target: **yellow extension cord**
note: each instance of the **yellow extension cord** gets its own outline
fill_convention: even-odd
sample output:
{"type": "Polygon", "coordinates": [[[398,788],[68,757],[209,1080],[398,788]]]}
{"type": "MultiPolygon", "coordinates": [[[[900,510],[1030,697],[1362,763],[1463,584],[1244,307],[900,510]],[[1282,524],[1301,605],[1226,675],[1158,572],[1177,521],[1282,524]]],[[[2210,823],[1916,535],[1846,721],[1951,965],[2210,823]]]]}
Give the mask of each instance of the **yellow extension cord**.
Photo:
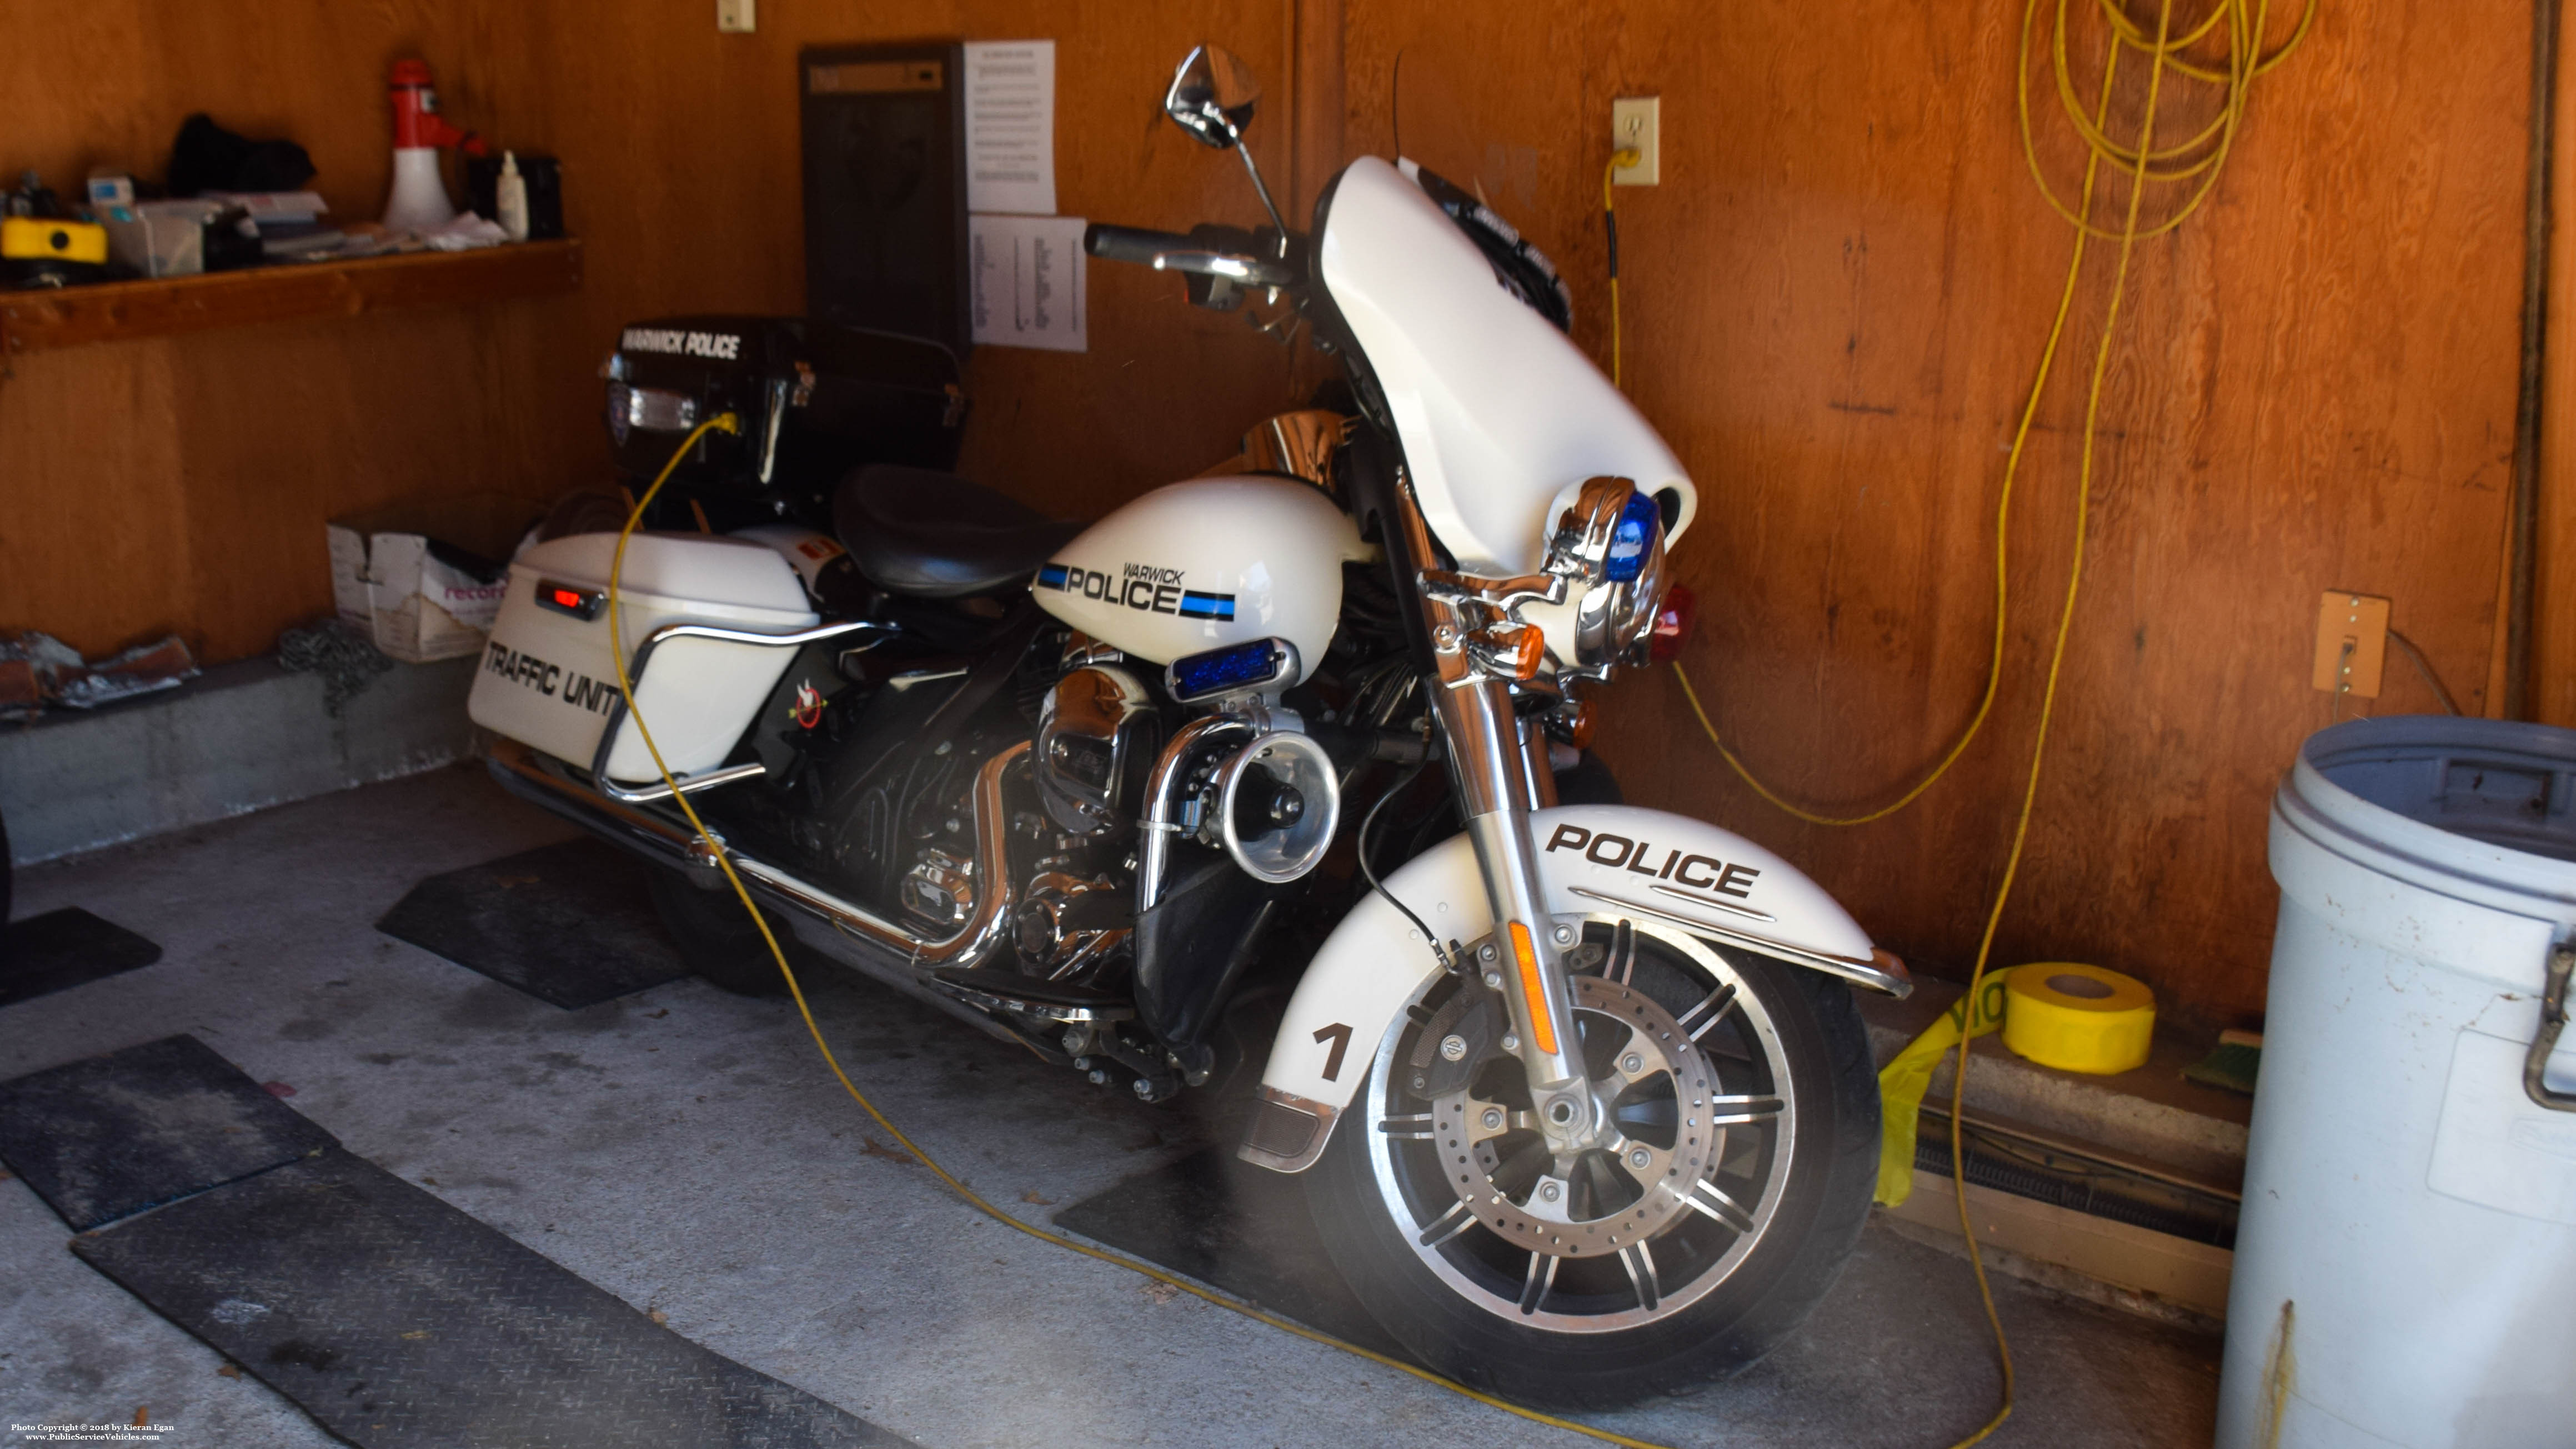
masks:
{"type": "MultiPolygon", "coordinates": [[[[2086,118],[2073,91],[2067,57],[2067,0],[2058,0],[2050,52],[2061,105],[2088,149],[2082,191],[2073,209],[2058,199],[2040,166],[2029,110],[2028,60],[2040,0],[2027,0],[2018,54],[2017,108],[2025,161],[2045,200],[2075,229],[2075,242],[2059,303],[2009,451],[1995,522],[1996,592],[1995,627],[1986,683],[1972,720],[1935,767],[1893,803],[1858,816],[1834,817],[1803,809],[1768,788],[1728,749],[1677,661],[1673,669],[1686,699],[1720,756],[1763,800],[1802,820],[1826,826],[1857,826],[1890,816],[1921,796],[1963,753],[1989,715],[2000,681],[2008,602],[2006,551],[2010,497],[2027,437],[2069,314],[2089,238],[2117,240],[2118,260],[2087,395],[2069,576],[2054,638],[2030,761],[2003,874],[1984,925],[1965,999],[1975,1001],[2025,848],[2082,572],[2101,391],[2135,242],[2172,231],[2211,195],[2241,122],[2253,79],[2280,63],[2310,33],[2319,0],[2307,0],[2293,34],[2268,57],[2259,52],[2270,0],[2220,0],[2205,20],[2178,38],[2171,31],[2173,0],[2162,0],[2153,36],[2130,21],[2117,0],[2096,0],[2113,29],[2094,116],[2086,118]],[[2219,117],[2193,138],[2159,151],[2154,144],[2154,124],[2166,70],[2227,87],[2219,117]],[[2147,55],[2151,68],[2138,143],[2124,148],[2104,128],[2119,56],[2127,48],[2147,55]],[[2106,161],[2130,172],[2130,192],[2121,230],[2107,233],[2089,221],[2099,168],[2106,161]],[[2187,181],[2200,182],[2169,217],[2142,232],[2138,217],[2148,184],[2187,181]],[[2228,30],[2225,71],[2195,65],[2182,53],[2209,35],[2223,18],[2228,30]]],[[[1984,1310],[1995,1339],[2003,1381],[1999,1409],[1984,1426],[1951,1449],[1967,1449],[1989,1437],[2012,1414],[2016,1374],[1968,1208],[1961,1131],[1970,1039],[1964,1032],[1956,1048],[1950,1133],[1954,1199],[1984,1310]]],[[[1611,285],[1614,380],[1619,370],[1616,278],[1611,285]]]]}
{"type": "Polygon", "coordinates": [[[1612,381],[1615,389],[1623,388],[1621,327],[1618,297],[1618,262],[1614,198],[1615,172],[1623,167],[1633,165],[1640,159],[1640,152],[1630,148],[1622,148],[1614,152],[1604,168],[1602,193],[1607,243],[1607,275],[1611,332],[1612,381]]]}

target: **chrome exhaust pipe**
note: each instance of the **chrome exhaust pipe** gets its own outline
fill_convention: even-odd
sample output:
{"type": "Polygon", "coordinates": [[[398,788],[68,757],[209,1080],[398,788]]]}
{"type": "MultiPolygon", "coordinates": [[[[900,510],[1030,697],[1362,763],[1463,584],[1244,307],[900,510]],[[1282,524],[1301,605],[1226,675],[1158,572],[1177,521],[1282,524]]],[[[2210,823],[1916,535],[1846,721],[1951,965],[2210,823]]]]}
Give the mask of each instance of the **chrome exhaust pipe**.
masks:
{"type": "MultiPolygon", "coordinates": [[[[932,970],[946,966],[973,967],[989,957],[1007,934],[1014,891],[1007,875],[1007,813],[1002,797],[1002,778],[1031,748],[1024,740],[998,753],[979,769],[973,793],[979,888],[970,916],[946,937],[927,938],[769,863],[727,845],[735,869],[759,901],[790,914],[800,940],[874,978],[974,1024],[1003,1040],[1026,1046],[1026,1037],[929,983],[932,970]],[[802,929],[807,921],[827,929],[816,933],[802,929]]],[[[496,780],[512,793],[666,866],[699,872],[713,867],[713,854],[683,825],[618,802],[549,765],[551,760],[525,744],[505,737],[494,740],[489,766],[496,780]]]]}
{"type": "Polygon", "coordinates": [[[1146,808],[1140,826],[1136,895],[1138,916],[1153,908],[1162,892],[1171,846],[1182,832],[1180,787],[1186,781],[1188,760],[1201,748],[1216,744],[1238,744],[1252,738],[1257,731],[1249,720],[1233,715],[1209,715],[1183,725],[1163,747],[1149,775],[1146,790],[1146,808]]]}

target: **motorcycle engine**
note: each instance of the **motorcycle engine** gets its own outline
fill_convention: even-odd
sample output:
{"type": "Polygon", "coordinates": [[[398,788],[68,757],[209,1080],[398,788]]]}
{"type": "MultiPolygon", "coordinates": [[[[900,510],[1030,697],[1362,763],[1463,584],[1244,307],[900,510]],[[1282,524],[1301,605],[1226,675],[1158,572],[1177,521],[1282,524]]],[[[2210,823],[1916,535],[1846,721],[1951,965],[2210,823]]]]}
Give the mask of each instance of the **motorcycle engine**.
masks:
{"type": "MultiPolygon", "coordinates": [[[[1129,943],[1133,902],[1160,896],[1173,842],[1187,841],[1221,853],[1255,881],[1282,885],[1311,872],[1329,847],[1341,814],[1337,772],[1330,756],[1277,701],[1276,684],[1297,673],[1293,645],[1271,638],[1183,660],[1166,673],[1165,690],[1197,717],[1182,737],[1196,737],[1160,783],[1155,776],[1164,749],[1168,707],[1128,658],[1078,633],[1067,644],[1061,674],[1040,701],[1031,773],[1048,823],[1063,833],[1024,887],[1016,916],[1022,969],[1055,978],[1080,977],[1129,943]]],[[[931,909],[961,897],[931,862],[906,887],[931,909]]]]}
{"type": "Polygon", "coordinates": [[[1016,921],[1016,944],[1022,970],[1053,979],[1076,978],[1108,960],[1132,934],[1131,899],[1115,880],[1107,876],[1085,877],[1063,867],[1070,862],[1046,861],[1028,887],[1016,921]]]}
{"type": "Polygon", "coordinates": [[[1069,833],[1085,836],[1105,835],[1132,819],[1162,740],[1161,720],[1150,695],[1130,671],[1115,664],[1089,664],[1067,671],[1043,701],[1035,750],[1034,774],[1042,802],[1053,821],[1069,833]]]}

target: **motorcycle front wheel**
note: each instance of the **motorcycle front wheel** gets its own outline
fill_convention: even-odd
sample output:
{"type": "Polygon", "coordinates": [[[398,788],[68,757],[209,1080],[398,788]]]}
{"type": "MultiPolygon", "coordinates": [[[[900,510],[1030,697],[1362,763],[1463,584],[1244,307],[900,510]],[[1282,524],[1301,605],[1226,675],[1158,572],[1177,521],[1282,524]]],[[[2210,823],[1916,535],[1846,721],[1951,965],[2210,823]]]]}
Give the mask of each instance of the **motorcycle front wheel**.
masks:
{"type": "Polygon", "coordinates": [[[1603,1130],[1583,1153],[1557,1154],[1538,1132],[1520,1062],[1479,1033],[1473,980],[1436,976],[1379,1046],[1366,1084],[1306,1179],[1310,1207],[1340,1274],[1381,1325],[1430,1367],[1466,1385],[1532,1405],[1593,1410],[1687,1389],[1749,1366],[1801,1321],[1832,1284],[1866,1220],[1878,1161],[1879,1103],[1865,1029],[1845,983],[1761,956],[1718,949],[1660,925],[1591,920],[1576,955],[1577,1024],[1603,1130]]]}

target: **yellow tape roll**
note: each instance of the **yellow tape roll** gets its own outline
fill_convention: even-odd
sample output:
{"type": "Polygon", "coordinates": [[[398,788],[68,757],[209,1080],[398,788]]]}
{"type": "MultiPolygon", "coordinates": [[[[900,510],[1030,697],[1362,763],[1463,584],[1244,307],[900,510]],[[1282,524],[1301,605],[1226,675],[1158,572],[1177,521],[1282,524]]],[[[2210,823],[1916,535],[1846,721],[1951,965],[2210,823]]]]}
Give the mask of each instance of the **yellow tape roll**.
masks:
{"type": "Polygon", "coordinates": [[[2010,973],[2002,1034],[2005,1044],[2019,1055],[2045,1066],[2074,1072],[2109,1075],[2133,1069],[2148,1061],[2155,1013],[2153,993],[2142,982],[2104,968],[2080,963],[2042,962],[2022,965],[2010,973]]]}

